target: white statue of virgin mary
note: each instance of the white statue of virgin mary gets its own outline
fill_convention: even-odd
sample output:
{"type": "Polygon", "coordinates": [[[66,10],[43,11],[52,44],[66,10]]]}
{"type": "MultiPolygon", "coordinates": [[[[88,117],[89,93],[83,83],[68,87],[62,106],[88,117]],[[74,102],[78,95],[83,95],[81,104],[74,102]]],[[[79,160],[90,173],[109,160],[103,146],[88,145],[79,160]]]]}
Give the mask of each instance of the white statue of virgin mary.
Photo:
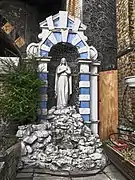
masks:
{"type": "Polygon", "coordinates": [[[66,107],[68,104],[68,99],[70,94],[71,96],[72,92],[72,83],[71,70],[69,66],[68,67],[67,62],[65,58],[62,58],[60,64],[57,68],[56,70],[55,83],[55,92],[57,99],[57,109],[60,109],[66,107]]]}

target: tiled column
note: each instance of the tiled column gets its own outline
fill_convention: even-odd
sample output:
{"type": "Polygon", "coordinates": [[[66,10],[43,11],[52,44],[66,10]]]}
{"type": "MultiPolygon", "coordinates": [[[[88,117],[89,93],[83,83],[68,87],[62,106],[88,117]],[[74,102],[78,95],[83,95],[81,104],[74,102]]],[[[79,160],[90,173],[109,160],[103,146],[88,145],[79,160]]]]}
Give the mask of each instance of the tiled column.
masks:
{"type": "Polygon", "coordinates": [[[40,88],[40,92],[41,98],[39,103],[38,114],[38,119],[41,120],[45,120],[47,113],[47,103],[48,97],[47,93],[48,85],[48,75],[47,66],[48,62],[50,62],[51,57],[47,57],[49,58],[43,58],[39,60],[38,71],[39,69],[39,75],[40,81],[41,79],[44,83],[45,81],[45,85],[40,88]]]}
{"type": "Polygon", "coordinates": [[[79,59],[79,61],[78,61],[80,65],[80,74],[79,87],[80,91],[79,98],[80,105],[79,112],[81,115],[85,123],[90,123],[90,65],[91,61],[87,59],[83,60],[84,59],[79,59]]]}

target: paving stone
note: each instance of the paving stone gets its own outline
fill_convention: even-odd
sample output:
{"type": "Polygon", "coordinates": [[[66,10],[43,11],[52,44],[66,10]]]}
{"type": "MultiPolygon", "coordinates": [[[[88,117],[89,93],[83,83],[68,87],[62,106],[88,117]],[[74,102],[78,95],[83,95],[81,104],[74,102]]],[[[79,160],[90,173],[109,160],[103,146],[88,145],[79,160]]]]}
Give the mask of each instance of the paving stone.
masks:
{"type": "Polygon", "coordinates": [[[77,178],[72,178],[72,180],[110,180],[110,178],[109,178],[104,174],[98,174],[94,176],[85,177],[77,178]]]}
{"type": "Polygon", "coordinates": [[[114,166],[111,164],[112,165],[108,165],[103,171],[103,172],[108,173],[114,172],[118,172],[118,169],[114,166]]]}
{"type": "Polygon", "coordinates": [[[16,177],[17,179],[22,178],[32,178],[33,177],[33,173],[18,173],[16,177]]]}
{"type": "Polygon", "coordinates": [[[48,169],[34,169],[34,173],[41,174],[47,174],[60,175],[58,174],[63,175],[68,175],[70,174],[66,171],[59,171],[61,172],[57,171],[53,171],[48,169]]]}
{"type": "Polygon", "coordinates": [[[124,175],[117,171],[117,172],[106,173],[107,176],[112,180],[127,180],[126,176],[125,178],[124,175]]]}
{"type": "Polygon", "coordinates": [[[40,173],[40,176],[34,177],[33,180],[70,180],[70,178],[65,177],[51,176],[44,174],[41,175],[40,173]]]}
{"type": "Polygon", "coordinates": [[[16,180],[33,180],[32,176],[31,178],[16,178],[16,180]]]}
{"type": "Polygon", "coordinates": [[[24,169],[18,170],[18,173],[33,173],[34,171],[34,169],[32,168],[26,168],[24,169]]]}

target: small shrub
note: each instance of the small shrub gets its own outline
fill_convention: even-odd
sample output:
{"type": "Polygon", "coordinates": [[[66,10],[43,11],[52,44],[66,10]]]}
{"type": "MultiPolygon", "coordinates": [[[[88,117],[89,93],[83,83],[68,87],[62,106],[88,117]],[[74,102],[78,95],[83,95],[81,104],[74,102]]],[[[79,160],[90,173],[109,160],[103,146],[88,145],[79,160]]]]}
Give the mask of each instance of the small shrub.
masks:
{"type": "Polygon", "coordinates": [[[3,62],[6,68],[3,70],[7,73],[3,76],[2,81],[2,94],[0,97],[0,118],[11,121],[16,121],[20,124],[27,124],[36,121],[38,104],[40,96],[39,90],[43,83],[38,77],[37,66],[36,60],[35,59],[31,59],[26,62],[22,59],[18,66],[17,67],[11,59],[10,62],[3,62]]]}

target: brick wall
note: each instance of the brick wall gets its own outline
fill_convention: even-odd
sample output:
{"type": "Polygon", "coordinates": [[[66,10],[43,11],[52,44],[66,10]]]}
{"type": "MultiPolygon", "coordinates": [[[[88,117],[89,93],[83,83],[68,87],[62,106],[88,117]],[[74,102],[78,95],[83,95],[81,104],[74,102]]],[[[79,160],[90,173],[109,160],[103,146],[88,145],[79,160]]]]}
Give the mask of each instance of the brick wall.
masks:
{"type": "Polygon", "coordinates": [[[117,0],[117,32],[118,51],[118,53],[119,53],[130,46],[132,46],[135,39],[134,38],[135,32],[134,28],[135,28],[134,20],[135,16],[134,17],[135,11],[135,5],[134,0],[117,0]]]}
{"type": "Polygon", "coordinates": [[[131,126],[133,121],[134,123],[135,121],[135,115],[134,111],[135,107],[134,99],[135,95],[134,89],[127,88],[126,93],[125,91],[126,85],[125,81],[125,77],[135,75],[134,64],[131,62],[135,62],[135,58],[134,47],[133,43],[135,39],[134,33],[135,31],[133,27],[135,27],[135,25],[133,21],[134,17],[134,15],[133,8],[135,12],[135,1],[133,0],[117,0],[117,36],[118,48],[117,52],[118,58],[117,57],[118,75],[118,86],[119,106],[119,122],[120,124],[124,124],[127,126],[131,126]]]}
{"type": "Polygon", "coordinates": [[[5,156],[0,155],[0,180],[15,180],[17,167],[18,161],[20,157],[21,148],[20,143],[18,143],[14,145],[10,148],[5,151],[6,156],[5,154],[5,156]]]}

